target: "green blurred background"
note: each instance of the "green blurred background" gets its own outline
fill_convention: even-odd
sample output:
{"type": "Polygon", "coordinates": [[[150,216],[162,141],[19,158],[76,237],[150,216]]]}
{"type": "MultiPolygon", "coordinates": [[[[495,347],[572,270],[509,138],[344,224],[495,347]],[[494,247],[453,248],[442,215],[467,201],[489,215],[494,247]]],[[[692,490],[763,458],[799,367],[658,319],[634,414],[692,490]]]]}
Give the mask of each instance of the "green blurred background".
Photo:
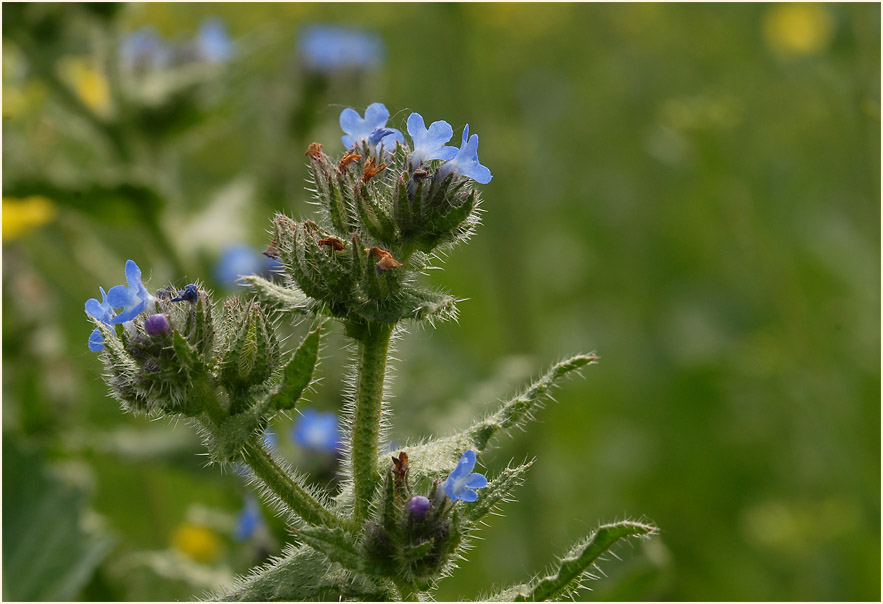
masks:
{"type": "MultiPolygon", "coordinates": [[[[537,572],[600,522],[639,517],[659,524],[659,537],[618,551],[585,599],[646,600],[880,600],[880,5],[443,4],[251,4],[3,5],[3,599],[170,600],[197,595],[279,551],[288,533],[267,510],[263,532],[243,545],[229,537],[245,493],[241,479],[204,466],[197,439],[186,425],[124,416],[106,392],[98,359],[87,350],[83,301],[122,279],[125,259],[138,261],[152,289],[202,278],[222,294],[212,271],[222,247],[237,240],[263,250],[272,211],[309,216],[304,150],[315,139],[331,154],[342,151],[337,118],[342,107],[384,102],[401,130],[410,110],[481,135],[480,159],[495,175],[484,191],[484,224],[470,244],[457,248],[428,280],[463,298],[459,324],[413,329],[397,343],[391,438],[396,441],[456,428],[565,354],[595,350],[602,360],[563,388],[529,431],[505,440],[483,461],[493,473],[512,459],[538,457],[526,484],[437,594],[438,600],[469,599],[537,572]],[[236,46],[229,63],[168,68],[144,84],[116,77],[120,39],[147,25],[169,40],[187,40],[206,17],[222,18],[236,46]],[[387,50],[378,69],[315,75],[305,70],[296,44],[306,24],[340,24],[379,36],[387,50]]],[[[337,330],[328,344],[314,408],[338,411],[346,356],[337,330]]],[[[281,453],[331,487],[334,461],[296,448],[286,438],[291,422],[277,421],[281,453]]]]}

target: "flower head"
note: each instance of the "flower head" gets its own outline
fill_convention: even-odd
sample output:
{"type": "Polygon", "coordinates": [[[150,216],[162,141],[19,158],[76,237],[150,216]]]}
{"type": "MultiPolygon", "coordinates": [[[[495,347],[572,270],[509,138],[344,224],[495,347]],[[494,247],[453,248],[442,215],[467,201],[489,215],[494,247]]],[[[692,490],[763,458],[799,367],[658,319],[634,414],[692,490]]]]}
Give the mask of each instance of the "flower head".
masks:
{"type": "MultiPolygon", "coordinates": [[[[101,302],[94,298],[87,300],[85,304],[85,311],[90,317],[110,326],[115,313],[108,300],[108,296],[103,288],[99,288],[102,296],[101,302]]],[[[104,348],[104,339],[100,329],[96,328],[91,333],[88,340],[88,346],[90,351],[95,352],[101,352],[104,348]]]]}
{"type": "Polygon", "coordinates": [[[313,25],[304,29],[299,40],[299,49],[306,67],[314,71],[326,73],[348,69],[361,70],[372,70],[379,66],[383,58],[384,48],[379,36],[358,30],[324,25],[313,25]]]}
{"type": "Polygon", "coordinates": [[[467,123],[463,132],[461,145],[455,157],[441,166],[438,173],[442,179],[452,172],[471,178],[482,185],[491,182],[492,175],[489,169],[479,163],[477,150],[479,142],[477,133],[469,137],[469,127],[467,123]]]}
{"type": "Polygon", "coordinates": [[[445,145],[453,135],[453,129],[447,121],[437,121],[432,123],[427,130],[423,117],[417,113],[412,113],[407,120],[407,130],[413,141],[413,148],[411,154],[411,167],[416,168],[424,161],[436,159],[450,160],[457,156],[458,152],[457,148],[445,145]]]}
{"type": "Polygon", "coordinates": [[[340,447],[340,437],[337,416],[332,413],[322,413],[308,408],[303,410],[303,414],[296,426],[291,433],[292,440],[296,443],[307,448],[320,451],[333,452],[340,447]]]}
{"type": "Polygon", "coordinates": [[[113,308],[123,307],[123,311],[119,313],[112,319],[111,324],[121,324],[132,320],[139,314],[147,309],[148,304],[154,300],[141,281],[141,270],[133,260],[127,260],[125,270],[128,286],[119,285],[115,286],[108,291],[107,300],[113,308]]]}
{"type": "Polygon", "coordinates": [[[484,475],[472,472],[476,463],[476,455],[474,451],[468,449],[460,459],[457,466],[444,482],[442,487],[446,495],[454,501],[460,500],[468,502],[473,502],[477,500],[477,493],[472,489],[484,488],[489,483],[484,475]]]}
{"type": "Polygon", "coordinates": [[[246,496],[242,510],[237,515],[233,536],[236,541],[243,541],[248,540],[257,530],[260,527],[262,520],[259,504],[255,498],[251,496],[246,496]]]}
{"type": "Polygon", "coordinates": [[[197,54],[200,59],[210,63],[224,63],[232,58],[233,52],[233,44],[223,21],[217,17],[202,21],[195,40],[197,54]]]}
{"type": "Polygon", "coordinates": [[[367,141],[370,145],[382,145],[387,148],[394,147],[396,142],[404,143],[404,135],[398,130],[385,127],[389,116],[389,110],[381,103],[372,103],[365,111],[364,118],[351,108],[346,108],[341,112],[339,120],[341,127],[346,134],[342,138],[342,142],[348,150],[363,140],[367,141]]]}

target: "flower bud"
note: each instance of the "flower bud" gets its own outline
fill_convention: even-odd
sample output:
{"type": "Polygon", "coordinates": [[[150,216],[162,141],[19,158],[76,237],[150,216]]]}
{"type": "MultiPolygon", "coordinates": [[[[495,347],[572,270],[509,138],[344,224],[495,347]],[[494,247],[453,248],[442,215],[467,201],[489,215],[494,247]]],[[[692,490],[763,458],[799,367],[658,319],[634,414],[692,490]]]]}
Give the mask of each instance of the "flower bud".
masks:
{"type": "Polygon", "coordinates": [[[147,333],[152,336],[157,336],[168,333],[170,330],[170,324],[168,318],[163,314],[153,314],[145,320],[144,326],[147,333]]]}
{"type": "Polygon", "coordinates": [[[408,509],[410,516],[415,520],[419,520],[423,518],[429,510],[431,506],[429,499],[423,496],[414,496],[409,500],[408,509]]]}

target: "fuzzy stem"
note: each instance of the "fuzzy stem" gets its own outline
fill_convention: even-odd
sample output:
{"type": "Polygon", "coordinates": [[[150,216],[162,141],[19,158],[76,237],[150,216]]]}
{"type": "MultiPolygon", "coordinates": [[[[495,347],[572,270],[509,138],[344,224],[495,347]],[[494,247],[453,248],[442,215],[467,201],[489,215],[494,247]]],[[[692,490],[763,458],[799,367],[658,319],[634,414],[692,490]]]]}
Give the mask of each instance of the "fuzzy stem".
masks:
{"type": "Polygon", "coordinates": [[[248,440],[243,450],[243,459],[268,488],[293,511],[299,515],[307,522],[314,525],[322,525],[333,527],[341,525],[339,520],[298,484],[281,468],[267,451],[256,440],[248,440]]]}
{"type": "Polygon", "coordinates": [[[370,503],[379,481],[378,454],[382,401],[389,343],[393,327],[392,324],[373,322],[366,325],[358,340],[358,373],[355,397],[355,411],[352,428],[351,455],[355,497],[354,518],[358,521],[366,519],[370,503]]]}

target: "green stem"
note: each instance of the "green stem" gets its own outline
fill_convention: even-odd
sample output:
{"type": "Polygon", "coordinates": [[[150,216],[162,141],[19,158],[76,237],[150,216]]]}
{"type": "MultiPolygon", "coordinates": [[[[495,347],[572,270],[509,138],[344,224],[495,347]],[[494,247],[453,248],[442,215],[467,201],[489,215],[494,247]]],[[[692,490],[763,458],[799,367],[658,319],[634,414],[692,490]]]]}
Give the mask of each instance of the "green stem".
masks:
{"type": "Polygon", "coordinates": [[[339,520],[320,503],[298,484],[281,468],[267,451],[253,439],[247,442],[243,451],[243,459],[274,494],[282,500],[288,507],[299,515],[307,522],[314,525],[323,525],[331,527],[340,526],[339,520]]]}
{"type": "Polygon", "coordinates": [[[354,516],[357,521],[365,519],[373,496],[379,480],[378,461],[378,452],[382,401],[389,343],[393,324],[372,322],[365,325],[358,340],[358,375],[355,399],[355,411],[352,428],[352,445],[351,450],[355,500],[354,516]]]}

